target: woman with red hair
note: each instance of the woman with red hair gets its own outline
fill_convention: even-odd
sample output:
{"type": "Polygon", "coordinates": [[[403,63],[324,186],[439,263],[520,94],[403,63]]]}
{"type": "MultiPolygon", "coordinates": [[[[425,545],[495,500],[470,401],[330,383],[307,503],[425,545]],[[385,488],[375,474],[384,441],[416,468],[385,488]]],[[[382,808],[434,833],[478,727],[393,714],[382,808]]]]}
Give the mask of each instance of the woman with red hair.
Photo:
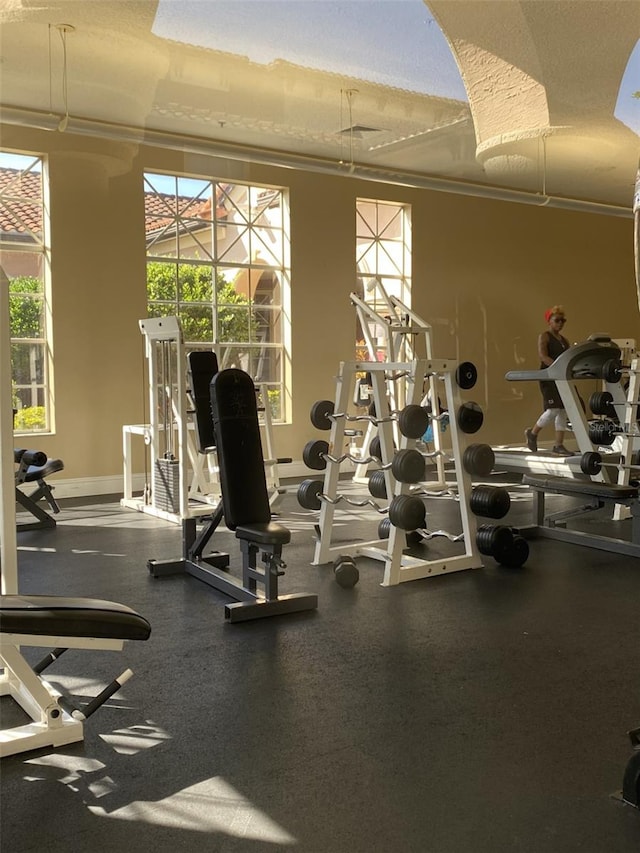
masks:
{"type": "MultiPolygon", "coordinates": [[[[555,443],[552,450],[554,454],[565,456],[572,456],[572,452],[566,449],[563,444],[565,431],[568,427],[567,417],[561,397],[555,382],[548,380],[539,382],[543,398],[544,410],[533,427],[524,430],[528,448],[533,454],[538,451],[537,436],[544,427],[553,424],[555,428],[555,443]]],[[[564,308],[560,305],[556,305],[546,311],[544,316],[549,328],[538,336],[538,354],[540,358],[540,370],[550,366],[560,354],[570,347],[570,343],[561,333],[566,322],[564,308]]]]}

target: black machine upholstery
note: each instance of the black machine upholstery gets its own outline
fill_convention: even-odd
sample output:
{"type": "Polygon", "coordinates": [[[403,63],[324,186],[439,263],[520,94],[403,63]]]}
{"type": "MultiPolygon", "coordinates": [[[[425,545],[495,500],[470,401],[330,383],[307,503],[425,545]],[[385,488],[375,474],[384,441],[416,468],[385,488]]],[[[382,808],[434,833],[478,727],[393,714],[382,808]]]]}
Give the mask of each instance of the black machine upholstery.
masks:
{"type": "Polygon", "coordinates": [[[38,636],[55,635],[70,637],[88,637],[104,639],[145,640],[149,637],[151,629],[148,621],[129,607],[114,602],[82,598],[68,598],[44,595],[16,595],[0,595],[0,630],[4,633],[34,635],[38,636]]]}
{"type": "Polygon", "coordinates": [[[609,500],[619,502],[638,499],[638,487],[631,485],[622,485],[556,476],[523,475],[523,484],[544,491],[570,495],[571,494],[591,496],[605,501],[609,500]]]}
{"type": "Polygon", "coordinates": [[[232,368],[222,371],[215,375],[211,383],[211,404],[216,441],[219,451],[220,478],[225,522],[231,530],[248,525],[264,525],[271,521],[271,511],[268,495],[258,421],[257,403],[254,383],[250,376],[242,370],[232,368]]]}
{"type": "Polygon", "coordinates": [[[210,385],[212,379],[218,372],[218,364],[216,354],[212,351],[193,351],[187,354],[187,379],[189,391],[193,405],[198,439],[198,448],[201,453],[207,452],[215,446],[215,435],[211,416],[210,385]]]}

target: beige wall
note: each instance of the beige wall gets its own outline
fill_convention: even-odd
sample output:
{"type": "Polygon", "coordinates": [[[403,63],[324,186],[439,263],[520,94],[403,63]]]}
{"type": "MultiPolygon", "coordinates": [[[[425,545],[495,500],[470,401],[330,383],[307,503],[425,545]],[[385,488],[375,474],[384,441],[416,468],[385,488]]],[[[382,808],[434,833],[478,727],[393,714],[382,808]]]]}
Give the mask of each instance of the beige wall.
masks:
{"type": "MultiPolygon", "coordinates": [[[[286,186],[290,189],[292,250],[293,424],[276,427],[276,453],[300,459],[304,443],[317,435],[307,416],[314,400],[334,397],[334,379],[339,361],[352,358],[355,315],[347,297],[355,282],[355,202],[356,196],[411,203],[413,231],[413,308],[435,328],[435,357],[474,361],[481,377],[475,389],[464,394],[482,405],[486,421],[476,440],[497,444],[521,442],[523,429],[538,415],[540,396],[534,383],[506,383],[504,373],[511,369],[537,368],[536,339],[544,327],[543,311],[555,302],[564,304],[567,314],[566,335],[575,342],[596,331],[640,339],[640,330],[634,274],[632,220],[508,203],[249,164],[77,136],[8,127],[2,131],[2,148],[48,154],[51,209],[56,418],[56,434],[37,439],[38,448],[65,461],[67,479],[120,475],[122,468],[121,425],[143,421],[143,353],[137,320],[145,315],[145,257],[142,171],[147,168],[286,186]]],[[[596,386],[586,383],[585,399],[596,386]]]]}

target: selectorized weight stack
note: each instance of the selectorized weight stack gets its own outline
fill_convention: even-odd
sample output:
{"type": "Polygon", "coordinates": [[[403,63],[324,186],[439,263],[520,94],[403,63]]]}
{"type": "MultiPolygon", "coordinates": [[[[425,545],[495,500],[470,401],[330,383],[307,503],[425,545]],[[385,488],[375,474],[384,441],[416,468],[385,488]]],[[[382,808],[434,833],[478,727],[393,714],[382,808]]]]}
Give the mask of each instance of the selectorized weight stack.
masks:
{"type": "MultiPolygon", "coordinates": [[[[330,435],[326,446],[313,441],[307,446],[307,463],[314,455],[318,463],[309,467],[325,468],[324,480],[304,480],[298,492],[299,503],[307,509],[320,509],[318,536],[313,561],[317,565],[333,562],[338,582],[338,571],[354,583],[357,578],[352,570],[347,571],[348,557],[365,556],[384,562],[383,586],[482,566],[476,535],[476,521],[470,505],[472,495],[471,472],[463,465],[463,457],[468,447],[468,438],[482,426],[483,413],[476,403],[462,401],[456,380],[457,362],[452,360],[415,359],[410,362],[342,362],[337,376],[335,402],[320,401],[312,407],[312,424],[319,429],[329,429],[330,435]],[[428,453],[422,452],[420,439],[429,423],[430,415],[421,405],[424,380],[437,379],[443,383],[447,409],[457,416],[451,418],[451,454],[448,458],[453,467],[450,489],[457,494],[461,530],[459,534],[426,531],[426,508],[422,497],[429,496],[430,483],[424,483],[428,453]],[[364,421],[375,424],[378,433],[380,458],[379,469],[371,475],[378,481],[378,494],[387,496],[388,506],[383,505],[371,496],[359,501],[338,492],[340,463],[349,457],[328,452],[345,446],[348,424],[353,421],[364,421]],[[343,501],[351,506],[370,507],[387,518],[388,528],[374,540],[332,543],[336,507],[343,501]],[[407,534],[420,530],[419,540],[442,536],[464,548],[464,552],[437,559],[427,559],[406,553],[407,534]],[[347,415],[357,375],[365,371],[371,375],[375,415],[347,415]],[[390,377],[403,381],[406,391],[406,404],[401,410],[392,410],[387,392],[390,377]],[[315,445],[314,454],[308,452],[310,445],[315,445]],[[397,448],[395,427],[399,436],[397,448]]],[[[482,451],[477,451],[475,461],[481,468],[482,451]]],[[[443,494],[439,485],[433,494],[443,494]]]]}
{"type": "MultiPolygon", "coordinates": [[[[146,318],[139,321],[140,330],[144,338],[148,375],[149,423],[123,426],[124,494],[120,505],[177,523],[210,514],[221,500],[221,491],[217,453],[212,437],[208,437],[199,420],[196,396],[208,393],[209,383],[218,366],[214,350],[198,350],[186,354],[179,317],[170,317],[146,318]],[[150,482],[146,482],[142,497],[133,495],[133,466],[131,438],[134,434],[144,438],[146,452],[151,460],[150,482]]],[[[258,385],[255,392],[262,399],[259,411],[261,436],[265,452],[264,463],[270,504],[273,508],[284,492],[280,485],[278,464],[292,460],[275,458],[272,422],[266,387],[258,385]]]]}

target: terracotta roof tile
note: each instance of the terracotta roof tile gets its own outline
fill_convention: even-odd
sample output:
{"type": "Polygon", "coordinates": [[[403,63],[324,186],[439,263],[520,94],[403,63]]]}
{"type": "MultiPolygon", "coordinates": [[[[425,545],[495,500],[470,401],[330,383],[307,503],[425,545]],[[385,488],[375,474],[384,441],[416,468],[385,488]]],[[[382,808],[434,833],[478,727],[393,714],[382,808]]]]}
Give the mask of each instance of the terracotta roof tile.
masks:
{"type": "MultiPolygon", "coordinates": [[[[31,232],[41,233],[43,228],[41,205],[42,192],[40,175],[36,173],[23,173],[16,169],[0,168],[0,232],[7,234],[21,235],[31,232]]],[[[211,221],[211,199],[196,199],[186,196],[176,196],[168,194],[145,193],[145,232],[149,233],[170,225],[175,219],[178,210],[180,216],[195,220],[211,221]]],[[[218,206],[216,213],[219,218],[226,218],[226,211],[223,206],[218,206]]]]}
{"type": "Polygon", "coordinates": [[[32,172],[24,173],[18,169],[0,169],[0,193],[2,200],[0,204],[0,232],[4,233],[23,234],[31,232],[41,233],[43,228],[42,217],[42,186],[40,174],[32,172]]]}

